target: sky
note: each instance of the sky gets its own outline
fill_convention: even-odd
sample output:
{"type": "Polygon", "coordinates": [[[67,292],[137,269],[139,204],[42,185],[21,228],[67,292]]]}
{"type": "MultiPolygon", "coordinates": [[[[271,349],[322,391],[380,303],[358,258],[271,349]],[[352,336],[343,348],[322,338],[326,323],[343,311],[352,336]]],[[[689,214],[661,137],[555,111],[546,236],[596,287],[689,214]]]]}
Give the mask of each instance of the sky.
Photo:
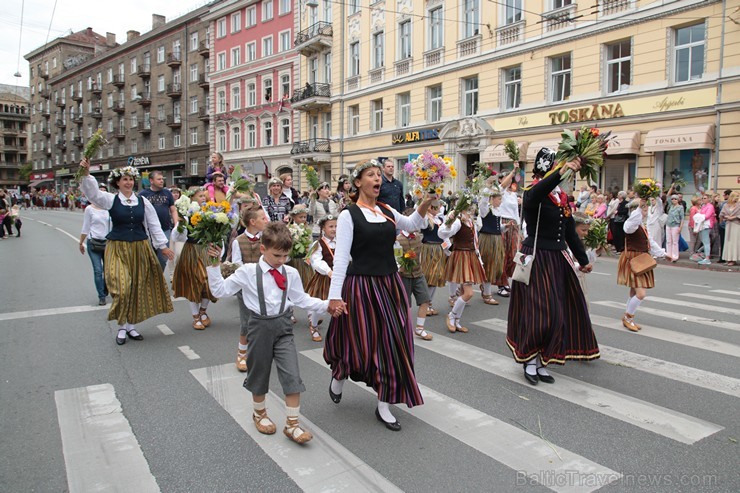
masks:
{"type": "Polygon", "coordinates": [[[116,40],[119,44],[125,42],[127,30],[136,30],[143,34],[151,30],[152,13],[164,15],[168,22],[208,2],[204,0],[131,0],[115,1],[105,0],[96,2],[79,0],[1,0],[0,4],[0,84],[29,86],[29,66],[23,56],[45,44],[47,40],[47,31],[49,42],[58,37],[90,27],[96,32],[104,36],[108,32],[116,33],[116,40]],[[18,71],[23,76],[19,78],[13,76],[18,71]],[[124,7],[118,9],[116,5],[124,7]]]}

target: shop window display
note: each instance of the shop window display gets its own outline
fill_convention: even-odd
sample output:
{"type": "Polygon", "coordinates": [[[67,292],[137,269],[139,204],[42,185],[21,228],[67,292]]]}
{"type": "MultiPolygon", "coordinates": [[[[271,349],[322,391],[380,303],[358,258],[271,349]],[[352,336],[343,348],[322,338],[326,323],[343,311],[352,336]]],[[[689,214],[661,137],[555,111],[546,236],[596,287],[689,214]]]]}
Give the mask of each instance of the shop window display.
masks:
{"type": "Polygon", "coordinates": [[[666,188],[673,182],[679,179],[686,181],[686,185],[681,187],[680,192],[686,196],[688,196],[708,190],[709,170],[711,162],[711,150],[707,149],[695,149],[693,150],[685,150],[665,152],[664,159],[664,165],[663,182],[666,188]]]}

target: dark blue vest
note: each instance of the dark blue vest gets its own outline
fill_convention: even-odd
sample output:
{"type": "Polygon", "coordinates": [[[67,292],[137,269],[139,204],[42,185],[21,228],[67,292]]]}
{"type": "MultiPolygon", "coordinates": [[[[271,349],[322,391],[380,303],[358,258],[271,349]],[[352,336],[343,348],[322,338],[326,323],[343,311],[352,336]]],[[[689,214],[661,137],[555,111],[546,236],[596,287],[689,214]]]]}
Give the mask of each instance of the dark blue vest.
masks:
{"type": "Polygon", "coordinates": [[[484,234],[501,235],[500,218],[491,212],[489,212],[486,216],[482,218],[482,227],[479,233],[484,234]]]}
{"type": "MultiPolygon", "coordinates": [[[[358,205],[354,204],[347,208],[353,220],[354,235],[350,253],[352,258],[347,271],[347,275],[374,276],[385,276],[397,272],[397,266],[393,251],[393,247],[396,237],[395,225],[389,220],[382,223],[369,223],[358,205]]],[[[381,207],[381,212],[390,217],[390,212],[381,207]]]]}
{"type": "Polygon", "coordinates": [[[107,239],[131,242],[149,239],[144,226],[145,217],[144,199],[138,196],[138,205],[134,206],[129,206],[122,204],[117,193],[114,198],[113,204],[109,212],[112,222],[112,228],[110,232],[107,236],[107,239]]]}
{"type": "Polygon", "coordinates": [[[439,226],[432,223],[431,227],[426,228],[421,230],[423,236],[422,243],[441,244],[444,242],[438,235],[439,226]]]}

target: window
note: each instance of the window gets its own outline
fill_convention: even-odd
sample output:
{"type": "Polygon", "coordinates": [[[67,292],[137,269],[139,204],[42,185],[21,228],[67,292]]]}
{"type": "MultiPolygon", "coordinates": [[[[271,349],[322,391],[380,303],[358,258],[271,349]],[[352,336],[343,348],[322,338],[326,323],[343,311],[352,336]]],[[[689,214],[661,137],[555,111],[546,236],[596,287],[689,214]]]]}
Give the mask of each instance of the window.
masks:
{"type": "Polygon", "coordinates": [[[177,148],[181,146],[181,135],[178,130],[178,132],[173,134],[173,147],[177,148]]]}
{"type": "Polygon", "coordinates": [[[479,9],[478,0],[463,0],[463,13],[464,17],[463,34],[463,38],[468,38],[478,34],[479,26],[479,9]]]}
{"type": "Polygon", "coordinates": [[[246,27],[252,27],[256,25],[256,6],[251,6],[246,9],[246,19],[245,21],[246,27]]]}
{"type": "Polygon", "coordinates": [[[319,123],[318,115],[311,115],[309,118],[309,138],[314,140],[318,137],[319,123]]]}
{"type": "Polygon", "coordinates": [[[181,82],[181,75],[179,67],[177,70],[173,70],[172,72],[173,78],[173,83],[178,84],[182,83],[181,82]]]}
{"type": "Polygon", "coordinates": [[[189,74],[190,72],[189,81],[192,82],[197,82],[198,80],[198,65],[196,62],[196,64],[192,64],[190,65],[189,74]]]}
{"type": "Polygon", "coordinates": [[[130,86],[130,96],[131,100],[136,100],[138,96],[137,84],[136,86],[135,84],[130,86]]]}
{"type": "Polygon", "coordinates": [[[552,102],[564,101],[569,99],[571,91],[571,54],[555,57],[550,59],[551,73],[551,98],[552,102]]]}
{"type": "Polygon", "coordinates": [[[241,12],[236,12],[231,15],[231,33],[235,33],[240,31],[241,29],[241,12]]]}
{"type": "Polygon", "coordinates": [[[112,83],[113,79],[113,70],[112,68],[108,68],[107,71],[107,81],[108,83],[112,83]]]}
{"type": "Polygon", "coordinates": [[[225,18],[221,18],[216,21],[216,36],[217,38],[221,38],[226,36],[226,18],[224,17],[225,18]]]}
{"type": "Polygon", "coordinates": [[[161,46],[157,48],[157,63],[163,63],[165,59],[165,46],[161,46]]]}
{"type": "Polygon", "coordinates": [[[291,88],[290,83],[290,75],[286,74],[280,76],[281,84],[281,97],[286,98],[290,97],[291,88]]]}
{"type": "Polygon", "coordinates": [[[291,11],[291,4],[292,4],[291,0],[279,0],[279,13],[280,15],[285,14],[291,11]]]}
{"type": "Polygon", "coordinates": [[[463,113],[465,116],[469,116],[477,114],[478,108],[478,78],[476,77],[463,79],[463,113]]]}
{"type": "Polygon", "coordinates": [[[246,45],[246,60],[247,62],[256,60],[256,42],[251,42],[247,44],[246,45]]]}
{"type": "MultiPolygon", "coordinates": [[[[505,4],[503,5],[504,13],[505,24],[511,24],[522,20],[522,0],[505,0],[505,4]]],[[[570,1],[568,0],[554,0],[554,2],[563,1],[570,1]]]]}
{"type": "Polygon", "coordinates": [[[401,23],[400,22],[398,31],[399,35],[399,50],[398,59],[401,60],[412,57],[411,46],[411,20],[407,20],[401,23]]]}
{"type": "Polygon", "coordinates": [[[355,13],[359,12],[360,2],[360,0],[349,0],[349,15],[355,14],[355,13]]]}
{"type": "Polygon", "coordinates": [[[256,148],[256,126],[253,122],[246,125],[246,135],[247,139],[246,146],[249,148],[256,148]]]}
{"type": "Polygon", "coordinates": [[[552,9],[558,9],[572,4],[572,0],[552,0],[552,9]]]}
{"type": "Polygon", "coordinates": [[[190,100],[190,106],[189,104],[190,109],[190,113],[193,114],[198,113],[198,97],[196,96],[191,96],[189,102],[190,100]]]}
{"type": "Polygon", "coordinates": [[[373,131],[378,131],[382,130],[383,126],[383,100],[381,99],[371,100],[371,110],[372,118],[371,122],[373,131]]]}
{"type": "Polygon", "coordinates": [[[157,81],[157,88],[158,92],[164,92],[165,90],[165,76],[163,75],[159,75],[157,81]]]}
{"type": "Polygon", "coordinates": [[[198,143],[198,128],[196,127],[191,127],[190,130],[190,141],[191,145],[197,145],[198,143]]]}
{"type": "Polygon", "coordinates": [[[107,96],[107,106],[108,108],[112,108],[113,106],[114,98],[113,93],[108,93],[107,96]]]}
{"type": "Polygon", "coordinates": [[[130,72],[131,74],[135,74],[137,71],[137,59],[138,58],[134,57],[130,59],[130,72]]]}
{"type": "Polygon", "coordinates": [[[439,85],[428,87],[428,120],[431,122],[437,122],[441,120],[442,114],[442,86],[439,85]]]}
{"type": "Polygon", "coordinates": [[[273,101],[272,100],[273,92],[273,88],[272,79],[270,78],[264,78],[263,80],[264,94],[264,98],[265,102],[273,101]]]}
{"type": "Polygon", "coordinates": [[[196,158],[191,158],[190,163],[190,174],[193,176],[197,176],[199,171],[198,168],[198,159],[196,158]]]}
{"type": "Polygon", "coordinates": [[[231,88],[231,109],[234,110],[241,108],[241,94],[239,85],[233,85],[231,88]]]}
{"type": "Polygon", "coordinates": [[[157,119],[158,121],[163,122],[165,121],[165,105],[158,105],[157,110],[158,110],[157,119]]]}
{"type": "Polygon", "coordinates": [[[273,11],[274,11],[273,0],[263,0],[262,5],[262,22],[268,21],[272,19],[274,14],[273,11]]]}
{"type": "Polygon", "coordinates": [[[683,82],[701,79],[703,74],[704,66],[705,34],[705,23],[695,25],[677,29],[675,31],[675,56],[674,78],[675,82],[683,82]]]}
{"type": "Polygon", "coordinates": [[[230,130],[232,130],[231,135],[231,150],[241,150],[241,130],[239,126],[235,126],[230,130]]]}
{"type": "Polygon", "coordinates": [[[138,143],[137,139],[133,139],[130,143],[130,150],[131,154],[136,154],[138,151],[138,143]]]}
{"type": "Polygon", "coordinates": [[[247,95],[247,106],[250,107],[256,106],[256,84],[252,82],[253,83],[248,83],[246,87],[247,95]]]}
{"type": "Polygon", "coordinates": [[[443,8],[442,6],[429,10],[428,23],[428,30],[429,34],[428,43],[428,48],[432,50],[440,48],[443,46],[443,8]]]}
{"type": "Polygon", "coordinates": [[[317,82],[318,70],[318,58],[313,57],[308,60],[308,82],[313,83],[317,82]]]}
{"type": "Polygon", "coordinates": [[[163,133],[159,133],[161,134],[158,134],[158,149],[161,150],[165,149],[165,136],[163,133]]]}
{"type": "Polygon", "coordinates": [[[279,52],[289,51],[291,48],[290,35],[290,31],[284,31],[279,34],[279,52]]]}
{"type": "Polygon", "coordinates": [[[262,39],[262,57],[265,57],[272,56],[273,52],[273,47],[272,36],[269,36],[262,39]]]}
{"type": "Polygon", "coordinates": [[[222,152],[226,150],[226,130],[222,128],[220,128],[217,132],[217,148],[219,152],[222,152]]]}
{"type": "Polygon", "coordinates": [[[291,142],[290,120],[288,118],[284,118],[280,120],[281,134],[281,144],[287,144],[291,142]]]}
{"type": "Polygon", "coordinates": [[[359,75],[360,69],[360,59],[359,48],[360,50],[359,42],[355,42],[350,44],[350,52],[349,61],[350,65],[349,70],[349,76],[355,76],[359,75]]]}
{"type": "Polygon", "coordinates": [[[348,107],[348,125],[349,123],[348,133],[351,135],[357,135],[359,132],[360,115],[359,114],[359,105],[354,105],[348,107]]]}
{"type": "Polygon", "coordinates": [[[118,72],[121,76],[125,75],[125,65],[122,61],[118,66],[118,72]]]}
{"type": "Polygon", "coordinates": [[[521,66],[504,69],[504,109],[509,110],[520,107],[521,87],[521,66]]]}
{"type": "Polygon", "coordinates": [[[226,53],[222,52],[217,55],[217,70],[224,70],[226,67],[226,53]]]}
{"type": "Polygon", "coordinates": [[[324,54],[324,82],[330,85],[332,78],[332,54],[333,53],[329,52],[324,54]]]}
{"type": "Polygon", "coordinates": [[[226,94],[225,90],[222,89],[218,91],[218,95],[217,100],[218,110],[217,110],[219,113],[227,111],[226,94]]]}
{"type": "Polygon", "coordinates": [[[264,121],[263,124],[263,143],[262,141],[263,146],[273,146],[273,130],[271,121],[264,121]]]}
{"type": "Polygon", "coordinates": [[[134,112],[131,118],[130,128],[133,128],[131,129],[138,127],[138,114],[134,112]]]}
{"type": "Polygon", "coordinates": [[[379,32],[372,35],[373,67],[375,69],[380,68],[384,66],[384,32],[379,32]]]}
{"type": "Polygon", "coordinates": [[[236,47],[231,49],[231,66],[233,67],[237,66],[241,64],[241,54],[240,47],[236,47]]]}
{"type": "Polygon", "coordinates": [[[410,125],[411,109],[411,100],[409,91],[398,95],[398,127],[407,127],[410,125]]]}
{"type": "Polygon", "coordinates": [[[192,32],[190,35],[190,43],[189,45],[190,51],[194,51],[198,50],[199,46],[199,38],[197,30],[196,32],[192,32]]]}
{"type": "Polygon", "coordinates": [[[607,93],[614,93],[628,89],[631,81],[631,40],[626,40],[606,46],[606,89],[607,93]]]}

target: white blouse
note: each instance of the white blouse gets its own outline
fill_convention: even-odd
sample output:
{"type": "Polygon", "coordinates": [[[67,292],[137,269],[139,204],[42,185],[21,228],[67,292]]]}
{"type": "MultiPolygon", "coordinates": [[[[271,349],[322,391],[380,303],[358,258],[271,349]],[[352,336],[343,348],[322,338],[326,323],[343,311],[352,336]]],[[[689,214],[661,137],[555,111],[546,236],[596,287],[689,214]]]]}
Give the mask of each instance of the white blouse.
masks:
{"type": "MultiPolygon", "coordinates": [[[[323,260],[323,251],[320,245],[316,245],[315,250],[310,257],[310,263],[312,268],[318,273],[322,275],[328,275],[332,270],[332,269],[327,262],[323,260]]],[[[336,241],[329,239],[323,236],[319,241],[325,240],[329,247],[330,248],[336,249],[336,241]]]]}
{"type": "Polygon", "coordinates": [[[90,238],[101,240],[105,239],[111,227],[110,218],[108,210],[96,208],[96,207],[89,206],[85,208],[81,233],[88,236],[90,238]]]}

